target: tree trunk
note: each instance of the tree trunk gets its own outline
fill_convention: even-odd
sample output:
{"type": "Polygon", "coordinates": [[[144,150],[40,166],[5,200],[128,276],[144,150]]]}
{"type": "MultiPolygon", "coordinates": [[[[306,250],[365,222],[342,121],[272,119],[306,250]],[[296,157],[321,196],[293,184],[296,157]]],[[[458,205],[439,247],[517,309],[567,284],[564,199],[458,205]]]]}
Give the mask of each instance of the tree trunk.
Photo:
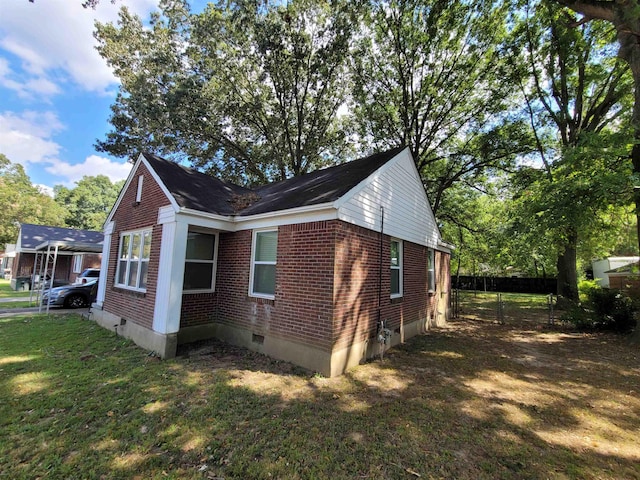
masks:
{"type": "Polygon", "coordinates": [[[557,291],[558,295],[570,300],[578,302],[577,273],[577,241],[578,237],[576,232],[571,232],[568,236],[567,241],[564,246],[564,250],[558,255],[557,264],[558,273],[557,284],[557,291]]]}

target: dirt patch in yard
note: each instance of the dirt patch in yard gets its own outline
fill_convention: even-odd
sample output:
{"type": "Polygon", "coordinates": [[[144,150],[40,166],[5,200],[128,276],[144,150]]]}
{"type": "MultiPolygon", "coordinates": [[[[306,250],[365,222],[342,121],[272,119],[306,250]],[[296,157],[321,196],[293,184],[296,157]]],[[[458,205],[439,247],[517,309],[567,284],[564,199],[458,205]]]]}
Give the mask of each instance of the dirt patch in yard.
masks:
{"type": "MultiPolygon", "coordinates": [[[[377,466],[400,471],[409,478],[414,474],[437,478],[640,478],[640,351],[624,337],[610,334],[585,334],[525,321],[498,324],[494,321],[461,319],[427,333],[389,351],[383,361],[376,360],[348,371],[344,376],[332,379],[320,378],[288,364],[215,341],[203,343],[189,351],[188,360],[206,368],[231,368],[232,385],[261,394],[279,395],[283,410],[300,401],[323,402],[342,413],[381,415],[376,431],[384,437],[381,446],[397,444],[415,450],[390,467],[377,466]]],[[[353,424],[345,438],[351,443],[372,441],[353,418],[346,423],[353,424]]]]}

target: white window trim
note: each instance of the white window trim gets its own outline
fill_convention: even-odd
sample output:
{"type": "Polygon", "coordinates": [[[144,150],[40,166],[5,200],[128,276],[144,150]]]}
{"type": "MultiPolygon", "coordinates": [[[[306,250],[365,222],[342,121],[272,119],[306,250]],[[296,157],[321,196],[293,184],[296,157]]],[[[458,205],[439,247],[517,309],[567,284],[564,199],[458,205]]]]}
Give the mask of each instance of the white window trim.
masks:
{"type": "Polygon", "coordinates": [[[187,294],[208,293],[215,292],[217,269],[218,248],[219,242],[219,233],[217,232],[206,231],[206,229],[190,228],[190,231],[215,236],[214,245],[213,260],[201,260],[187,259],[185,254],[185,267],[187,263],[203,263],[212,264],[212,284],[210,289],[183,289],[183,293],[187,294]]]}
{"type": "MultiPolygon", "coordinates": [[[[254,274],[256,262],[255,259],[255,251],[257,244],[257,237],[258,233],[269,232],[275,232],[278,234],[278,228],[265,228],[263,229],[254,229],[252,234],[251,255],[249,287],[249,296],[252,297],[273,300],[275,299],[275,294],[272,295],[253,291],[254,281],[254,274]]],[[[257,262],[257,264],[272,265],[276,266],[277,270],[277,253],[276,255],[276,262],[271,262],[263,261],[257,262]]]]}
{"type": "MultiPolygon", "coordinates": [[[[140,234],[142,240],[140,248],[141,248],[141,253],[144,249],[144,235],[147,231],[151,238],[152,232],[152,228],[146,228],[144,229],[122,232],[120,232],[115,276],[114,282],[114,286],[118,288],[145,293],[147,288],[134,287],[124,284],[118,283],[119,274],[120,272],[121,252],[124,236],[130,236],[132,240],[134,234],[140,234]]],[[[140,276],[143,268],[138,268],[136,281],[136,285],[140,285],[140,276]]],[[[131,259],[127,259],[127,271],[125,272],[124,279],[128,278],[128,270],[131,263],[131,259]]],[[[139,261],[140,265],[143,262],[149,263],[149,258],[145,259],[142,256],[139,261]]],[[[130,239],[129,248],[132,248],[133,243],[130,239]]],[[[128,256],[130,256],[129,252],[128,256]]]]}
{"type": "MultiPolygon", "coordinates": [[[[403,297],[403,243],[401,239],[391,238],[390,242],[394,242],[398,243],[399,265],[397,266],[390,265],[390,270],[399,270],[399,293],[395,293],[391,292],[390,298],[394,299],[403,297]]],[[[389,260],[391,264],[391,259],[389,256],[389,260]]],[[[390,250],[391,253],[391,247],[390,250]]]]}
{"type": "Polygon", "coordinates": [[[73,257],[73,262],[72,273],[82,273],[83,258],[83,254],[74,254],[73,257]]]}
{"type": "Polygon", "coordinates": [[[427,287],[429,293],[434,293],[437,287],[436,284],[436,277],[435,254],[435,249],[429,248],[427,250],[427,287]]]}

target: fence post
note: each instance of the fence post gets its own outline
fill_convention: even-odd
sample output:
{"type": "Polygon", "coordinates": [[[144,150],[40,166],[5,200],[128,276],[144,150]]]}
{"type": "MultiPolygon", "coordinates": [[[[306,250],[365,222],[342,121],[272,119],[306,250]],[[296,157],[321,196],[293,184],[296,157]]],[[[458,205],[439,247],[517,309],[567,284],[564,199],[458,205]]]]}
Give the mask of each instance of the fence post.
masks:
{"type": "Polygon", "coordinates": [[[554,304],[553,294],[549,294],[548,299],[549,319],[549,325],[553,325],[555,324],[554,313],[554,309],[553,302],[554,304]]]}
{"type": "Polygon", "coordinates": [[[498,308],[497,309],[498,322],[501,324],[505,324],[504,315],[504,303],[502,299],[502,293],[497,293],[498,308]]]}

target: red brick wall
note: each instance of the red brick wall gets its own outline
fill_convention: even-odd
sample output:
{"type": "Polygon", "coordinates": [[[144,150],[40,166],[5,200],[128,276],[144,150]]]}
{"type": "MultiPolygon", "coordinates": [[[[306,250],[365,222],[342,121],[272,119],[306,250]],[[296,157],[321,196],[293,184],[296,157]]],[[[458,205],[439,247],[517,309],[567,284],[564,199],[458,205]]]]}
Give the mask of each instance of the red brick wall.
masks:
{"type": "Polygon", "coordinates": [[[267,300],[248,296],[250,268],[252,232],[221,233],[220,239],[217,282],[217,305],[214,316],[218,322],[246,329],[258,335],[269,335],[311,345],[327,350],[331,350],[332,322],[332,293],[334,238],[337,222],[322,221],[278,227],[278,241],[275,300],[267,300]]]}
{"type": "MultiPolygon", "coordinates": [[[[279,227],[275,300],[267,300],[248,296],[252,237],[252,231],[220,234],[216,287],[216,294],[184,294],[181,327],[206,324],[214,321],[248,330],[258,335],[269,335],[311,345],[328,351],[374,336],[377,330],[380,241],[379,233],[335,220],[306,223],[279,227]]],[[[429,296],[426,283],[427,248],[408,242],[403,242],[403,298],[390,299],[390,236],[383,237],[382,300],[381,318],[387,320],[389,328],[396,329],[404,322],[423,320],[428,316],[428,311],[435,312],[437,302],[444,285],[448,285],[448,255],[436,252],[437,277],[438,287],[435,294],[429,296]]]]}
{"type": "MultiPolygon", "coordinates": [[[[337,347],[344,347],[355,341],[362,341],[375,335],[377,331],[378,313],[378,296],[380,264],[380,240],[379,233],[342,223],[337,241],[334,332],[334,342],[337,347]]],[[[436,252],[438,291],[430,296],[427,289],[427,248],[407,241],[403,241],[403,298],[392,299],[390,293],[390,236],[384,235],[382,245],[382,255],[383,267],[381,271],[380,318],[386,321],[388,329],[396,330],[403,324],[425,319],[431,312],[435,312],[436,304],[442,287],[448,280],[448,270],[440,271],[448,261],[448,255],[436,252]]]]}
{"type": "Polygon", "coordinates": [[[105,310],[148,328],[152,328],[162,232],[162,225],[156,225],[158,214],[158,209],[170,203],[164,193],[142,163],[137,174],[143,174],[144,178],[141,202],[136,205],[137,177],[133,178],[120,203],[118,208],[113,217],[115,228],[111,240],[109,261],[104,306],[105,310]],[[150,255],[147,288],[145,293],[134,292],[114,286],[121,232],[147,228],[152,227],[151,250],[150,255]]]}
{"type": "MultiPolygon", "coordinates": [[[[31,277],[33,273],[35,254],[31,253],[18,253],[16,256],[17,272],[12,272],[12,277],[31,277]]],[[[72,281],[71,276],[72,256],[59,254],[56,262],[55,279],[59,283],[69,283],[72,281]]],[[[41,262],[45,261],[43,256],[41,261],[39,256],[39,261],[38,270],[40,270],[41,262]]],[[[51,274],[52,263],[49,267],[49,274],[51,274]]],[[[44,252],[46,258],[46,249],[44,252]]],[[[39,271],[35,273],[39,275],[39,271]]]]}

